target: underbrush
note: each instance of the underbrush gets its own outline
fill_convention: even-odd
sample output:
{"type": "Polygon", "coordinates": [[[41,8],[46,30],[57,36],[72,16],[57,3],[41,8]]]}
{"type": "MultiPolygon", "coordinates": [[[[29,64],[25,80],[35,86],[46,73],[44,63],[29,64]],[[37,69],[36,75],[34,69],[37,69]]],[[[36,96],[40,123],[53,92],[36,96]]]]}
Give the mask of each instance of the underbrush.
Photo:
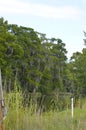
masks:
{"type": "MultiPolygon", "coordinates": [[[[86,130],[86,109],[82,107],[83,108],[77,107],[79,108],[74,108],[74,116],[72,119],[71,113],[71,109],[65,109],[65,111],[60,111],[60,112],[57,110],[50,110],[46,112],[41,113],[37,112],[34,111],[34,105],[32,104],[30,104],[29,108],[26,104],[25,107],[22,103],[22,99],[23,100],[21,91],[19,91],[15,90],[14,92],[7,95],[6,98],[6,104],[8,112],[7,115],[6,119],[4,120],[4,124],[5,130],[86,130]]],[[[85,102],[86,100],[84,100],[84,105],[85,107],[85,102]]]]}

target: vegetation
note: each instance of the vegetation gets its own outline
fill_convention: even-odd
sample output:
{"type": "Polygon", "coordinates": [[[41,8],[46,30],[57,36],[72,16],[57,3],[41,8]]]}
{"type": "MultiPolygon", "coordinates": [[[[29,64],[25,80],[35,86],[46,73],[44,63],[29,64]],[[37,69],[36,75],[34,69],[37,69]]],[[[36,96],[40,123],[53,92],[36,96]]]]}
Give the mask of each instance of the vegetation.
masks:
{"type": "Polygon", "coordinates": [[[4,121],[4,125],[5,129],[14,130],[46,130],[78,130],[85,130],[86,128],[86,106],[83,105],[86,105],[84,102],[86,102],[86,100],[85,98],[83,102],[80,99],[79,102],[78,107],[74,108],[74,116],[72,119],[71,115],[71,111],[70,109],[66,109],[66,110],[60,112],[57,110],[53,111],[53,110],[39,114],[41,113],[34,113],[34,104],[31,102],[29,107],[23,107],[22,102],[23,98],[21,98],[22,96],[20,91],[16,91],[10,94],[7,95],[6,105],[8,109],[8,113],[6,119],[4,121]],[[80,105],[82,105],[82,109],[81,110],[80,105]]]}
{"type": "MultiPolygon", "coordinates": [[[[2,78],[6,104],[8,111],[8,116],[5,122],[5,126],[7,130],[10,124],[10,130],[14,128],[14,130],[18,130],[29,129],[33,130],[37,128],[37,129],[50,130],[60,129],[60,124],[57,125],[57,120],[59,123],[61,119],[57,116],[60,115],[61,118],[61,113],[63,113],[63,117],[62,122],[64,129],[72,129],[72,126],[77,128],[79,128],[78,124],[82,117],[81,116],[79,121],[75,116],[74,121],[70,117],[66,118],[67,112],[70,113],[69,108],[70,110],[70,98],[74,96],[74,107],[78,107],[82,109],[83,107],[83,102],[86,97],[86,61],[86,48],[83,48],[82,52],[77,52],[73,53],[69,62],[67,60],[67,51],[65,47],[65,43],[61,39],[57,38],[47,38],[45,34],[40,33],[29,27],[25,27],[14,24],[10,24],[2,18],[0,18],[0,67],[2,71],[2,78]],[[65,122],[68,125],[65,128],[65,122]],[[52,121],[53,125],[50,125],[52,121]],[[19,126],[19,121],[21,123],[19,126]],[[40,124],[39,122],[40,119],[40,124]]],[[[86,41],[84,38],[84,40],[86,46],[86,41]]],[[[78,108],[76,114],[79,112],[78,108]]],[[[84,34],[86,35],[85,31],[84,34]]]]}
{"type": "Polygon", "coordinates": [[[32,115],[29,113],[27,113],[27,110],[23,111],[22,110],[17,113],[17,111],[12,110],[9,115],[9,112],[8,115],[5,121],[5,129],[14,130],[25,130],[23,129],[28,130],[28,129],[31,130],[58,130],[56,129],[61,130],[85,130],[86,128],[86,110],[82,110],[82,112],[80,109],[76,109],[75,112],[75,117],[72,119],[70,115],[71,115],[70,111],[64,111],[59,113],[50,111],[51,112],[46,113],[42,115],[41,116],[36,114],[37,115],[32,115]]]}

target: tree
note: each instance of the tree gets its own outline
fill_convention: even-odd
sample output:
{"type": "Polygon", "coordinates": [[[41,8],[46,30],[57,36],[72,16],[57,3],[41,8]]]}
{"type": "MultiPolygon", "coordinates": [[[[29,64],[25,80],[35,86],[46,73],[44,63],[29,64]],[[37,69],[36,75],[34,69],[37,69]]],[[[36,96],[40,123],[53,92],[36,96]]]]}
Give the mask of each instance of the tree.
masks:
{"type": "MultiPolygon", "coordinates": [[[[66,55],[67,51],[66,50],[65,45],[61,39],[51,38],[47,38],[45,34],[39,33],[28,27],[19,26],[15,24],[10,24],[2,18],[0,20],[0,31],[1,29],[0,36],[0,67],[2,68],[3,82],[5,89],[9,92],[15,90],[15,84],[18,84],[23,92],[27,89],[27,93],[31,93],[35,95],[39,92],[42,96],[45,94],[51,94],[54,92],[63,91],[67,91],[66,83],[64,82],[67,77],[67,73],[66,68],[67,70],[67,65],[66,61],[67,59],[66,55]]],[[[34,98],[34,102],[37,103],[37,99],[34,98]]],[[[50,98],[49,97],[49,102],[52,98],[54,97],[50,98]]]]}

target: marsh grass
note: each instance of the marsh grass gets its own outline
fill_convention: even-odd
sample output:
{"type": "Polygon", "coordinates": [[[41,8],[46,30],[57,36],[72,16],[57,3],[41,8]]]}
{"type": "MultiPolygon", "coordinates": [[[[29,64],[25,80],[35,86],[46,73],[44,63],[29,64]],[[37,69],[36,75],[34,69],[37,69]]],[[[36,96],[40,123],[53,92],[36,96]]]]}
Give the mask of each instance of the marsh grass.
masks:
{"type": "MultiPolygon", "coordinates": [[[[56,111],[50,110],[52,111],[45,112],[41,114],[39,113],[33,113],[34,107],[34,106],[31,102],[31,105],[29,107],[27,106],[24,107],[22,103],[22,99],[23,100],[21,91],[16,89],[15,91],[11,93],[6,96],[6,104],[8,111],[8,113],[6,119],[4,120],[4,124],[5,130],[86,130],[86,109],[80,108],[75,108],[74,111],[74,118],[71,117],[71,110],[68,109],[64,111],[59,112],[58,110],[56,111]]],[[[85,105],[85,102],[84,103],[85,105]]]]}
{"type": "Polygon", "coordinates": [[[24,109],[21,109],[21,107],[18,111],[14,110],[10,110],[8,113],[7,117],[4,122],[5,129],[8,130],[85,130],[86,128],[86,110],[76,109],[75,110],[74,118],[72,119],[71,115],[71,111],[69,110],[61,112],[54,112],[52,111],[41,114],[42,115],[36,114],[32,114],[34,115],[30,114],[30,113],[28,108],[24,109]]]}

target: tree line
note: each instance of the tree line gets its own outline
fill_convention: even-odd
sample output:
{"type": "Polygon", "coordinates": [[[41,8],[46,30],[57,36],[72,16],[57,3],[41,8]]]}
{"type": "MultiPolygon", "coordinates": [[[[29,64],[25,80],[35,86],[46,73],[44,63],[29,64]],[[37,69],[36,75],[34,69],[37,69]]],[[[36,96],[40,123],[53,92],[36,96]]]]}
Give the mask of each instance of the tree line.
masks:
{"type": "MultiPolygon", "coordinates": [[[[45,95],[50,95],[57,94],[60,92],[67,93],[71,93],[77,97],[77,98],[81,95],[85,96],[86,92],[86,60],[86,48],[83,48],[82,52],[78,52],[73,53],[69,62],[67,60],[67,51],[65,46],[66,44],[59,38],[47,38],[45,34],[36,31],[32,28],[29,27],[19,26],[16,24],[9,24],[8,21],[4,20],[4,18],[0,18],[0,67],[2,71],[3,87],[6,92],[9,93],[15,90],[15,85],[17,85],[22,92],[26,92],[28,96],[29,93],[34,94],[38,94],[42,97],[45,95]]],[[[83,43],[86,43],[85,39],[83,43]]],[[[51,98],[49,97],[48,101],[51,98]]]]}

